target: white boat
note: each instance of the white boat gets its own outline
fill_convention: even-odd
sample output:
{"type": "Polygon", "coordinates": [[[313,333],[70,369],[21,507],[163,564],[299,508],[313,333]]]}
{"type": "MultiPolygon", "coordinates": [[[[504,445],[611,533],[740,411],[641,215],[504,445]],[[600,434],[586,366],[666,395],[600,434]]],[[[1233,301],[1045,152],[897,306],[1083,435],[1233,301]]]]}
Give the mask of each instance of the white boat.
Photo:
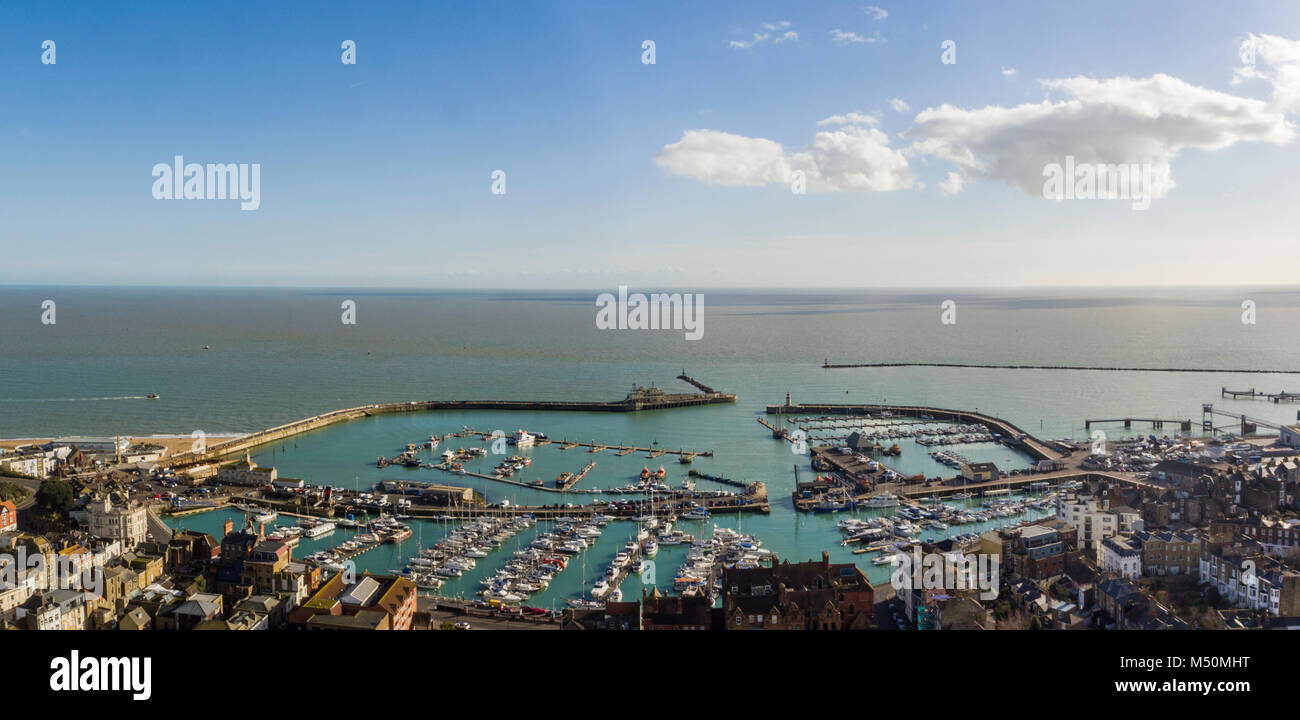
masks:
{"type": "Polygon", "coordinates": [[[643,552],[645,557],[652,558],[656,556],[659,548],[657,542],[653,539],[647,539],[643,544],[643,552]]]}
{"type": "Polygon", "coordinates": [[[303,535],[310,539],[317,538],[332,532],[336,529],[335,523],[328,521],[323,521],[306,528],[303,531],[303,535]]]}
{"type": "Polygon", "coordinates": [[[254,516],[253,520],[255,524],[268,524],[273,522],[279,515],[274,511],[267,511],[254,516]]]}
{"type": "Polygon", "coordinates": [[[898,498],[889,493],[884,493],[867,499],[859,503],[860,507],[873,508],[879,508],[896,507],[899,503],[898,498]]]}
{"type": "Polygon", "coordinates": [[[510,444],[523,447],[524,446],[532,446],[535,442],[535,436],[521,429],[519,429],[509,440],[510,444]]]}

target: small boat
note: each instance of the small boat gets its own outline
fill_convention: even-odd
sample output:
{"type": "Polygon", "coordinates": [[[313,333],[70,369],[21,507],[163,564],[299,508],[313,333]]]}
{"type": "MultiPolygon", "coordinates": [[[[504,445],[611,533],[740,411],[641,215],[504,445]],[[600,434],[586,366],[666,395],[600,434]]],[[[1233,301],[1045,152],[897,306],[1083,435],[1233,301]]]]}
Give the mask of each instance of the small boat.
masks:
{"type": "Polygon", "coordinates": [[[149,399],[157,399],[160,397],[155,393],[150,393],[145,396],[149,399]]]}
{"type": "Polygon", "coordinates": [[[878,508],[895,507],[899,504],[897,497],[888,493],[871,497],[861,503],[862,506],[869,508],[878,508]]]}

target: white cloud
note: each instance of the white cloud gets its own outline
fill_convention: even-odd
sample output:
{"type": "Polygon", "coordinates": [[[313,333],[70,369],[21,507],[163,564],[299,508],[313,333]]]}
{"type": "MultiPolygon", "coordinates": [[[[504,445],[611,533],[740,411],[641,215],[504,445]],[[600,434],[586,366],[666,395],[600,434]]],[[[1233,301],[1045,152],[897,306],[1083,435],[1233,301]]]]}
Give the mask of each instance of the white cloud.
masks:
{"type": "Polygon", "coordinates": [[[733,40],[728,42],[728,47],[732,49],[747,49],[764,43],[770,40],[775,44],[797,40],[799,36],[796,31],[790,30],[792,23],[786,20],[762,23],[762,28],[767,32],[754,32],[749,40],[733,40]]]}
{"type": "Polygon", "coordinates": [[[736,41],[734,40],[729,42],[729,47],[733,49],[742,49],[749,48],[755,45],[763,42],[770,38],[770,33],[758,34],[760,33],[754,33],[751,40],[743,41],[736,41]]]}
{"type": "Polygon", "coordinates": [[[1300,112],[1300,40],[1295,41],[1271,35],[1256,35],[1251,32],[1238,50],[1244,65],[1234,70],[1233,84],[1249,79],[1261,79],[1273,85],[1273,103],[1281,111],[1295,114],[1300,112]]]}
{"type": "Polygon", "coordinates": [[[914,178],[905,155],[889,145],[889,137],[878,129],[856,125],[845,125],[836,129],[817,132],[810,147],[800,152],[789,152],[774,141],[709,130],[687,130],[678,142],[667,145],[654,158],[655,163],[672,174],[696,179],[709,184],[754,186],[791,183],[795,171],[804,171],[807,189],[814,192],[867,192],[905,189],[912,186],[914,178]]]}
{"type": "Polygon", "coordinates": [[[872,16],[873,19],[877,21],[884,21],[888,16],[888,12],[880,7],[868,5],[865,9],[866,13],[872,16]]]}
{"type": "Polygon", "coordinates": [[[878,124],[880,120],[877,116],[855,112],[851,112],[846,114],[839,114],[828,117],[817,122],[817,126],[840,125],[863,125],[874,126],[878,124]]]}
{"type": "Polygon", "coordinates": [[[1044,166],[1072,155],[1078,163],[1149,163],[1152,169],[1153,197],[1161,197],[1174,186],[1169,165],[1183,149],[1218,150],[1242,142],[1288,143],[1295,137],[1295,127],[1279,110],[1268,103],[1191,85],[1177,78],[1161,74],[1146,78],[1119,77],[1103,80],[1081,77],[1043,81],[1045,88],[1066,94],[1065,100],[1023,104],[1013,107],[991,106],[970,110],[944,105],[919,112],[915,125],[904,134],[916,140],[910,150],[948,160],[966,175],[999,180],[1041,197],[1044,166]]]}
{"type": "Polygon", "coordinates": [[[955,195],[961,192],[963,188],[963,179],[961,175],[955,172],[949,172],[945,180],[940,181],[937,185],[942,196],[950,196],[955,195]]]}
{"type": "Polygon", "coordinates": [[[891,98],[888,102],[891,109],[896,112],[905,112],[910,110],[910,106],[906,102],[899,98],[891,98]]]}
{"type": "Polygon", "coordinates": [[[1012,68],[1002,67],[1001,70],[1002,75],[1008,77],[1016,75],[1018,71],[1016,68],[1012,68]]]}
{"type": "Polygon", "coordinates": [[[753,186],[789,182],[791,173],[790,164],[781,145],[771,140],[748,137],[730,133],[704,129],[686,131],[678,142],[667,145],[654,158],[655,163],[675,175],[692,177],[708,184],[753,186]]]}
{"type": "Polygon", "coordinates": [[[878,32],[874,33],[870,36],[864,36],[854,32],[841,30],[837,28],[830,31],[830,35],[834,43],[841,45],[856,44],[875,44],[884,41],[878,32]]]}

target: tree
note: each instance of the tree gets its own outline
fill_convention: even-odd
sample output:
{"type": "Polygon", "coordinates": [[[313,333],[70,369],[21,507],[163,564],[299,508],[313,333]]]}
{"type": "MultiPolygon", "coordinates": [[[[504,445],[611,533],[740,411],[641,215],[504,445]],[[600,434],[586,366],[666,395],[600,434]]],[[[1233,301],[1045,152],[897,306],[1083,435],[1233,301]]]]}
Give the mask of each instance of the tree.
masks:
{"type": "Polygon", "coordinates": [[[38,508],[44,514],[61,517],[67,514],[73,506],[74,499],[72,489],[66,481],[50,479],[42,482],[35,496],[35,501],[38,508]]]}

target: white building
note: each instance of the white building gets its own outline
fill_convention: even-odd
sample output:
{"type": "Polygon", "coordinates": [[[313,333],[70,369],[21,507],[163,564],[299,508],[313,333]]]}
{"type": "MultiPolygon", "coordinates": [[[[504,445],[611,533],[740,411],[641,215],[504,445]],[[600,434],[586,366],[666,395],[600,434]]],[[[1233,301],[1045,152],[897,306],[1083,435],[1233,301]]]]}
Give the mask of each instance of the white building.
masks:
{"type": "Polygon", "coordinates": [[[115,455],[119,452],[126,452],[131,444],[130,439],[119,437],[82,437],[67,437],[57,438],[45,447],[52,449],[61,446],[74,446],[85,454],[110,454],[115,455]]]}
{"type": "Polygon", "coordinates": [[[88,524],[88,531],[97,537],[119,541],[122,547],[130,549],[147,539],[147,510],[138,504],[115,504],[109,496],[93,499],[87,508],[88,524]]]}
{"type": "Polygon", "coordinates": [[[31,477],[36,478],[43,478],[47,476],[52,465],[44,452],[40,451],[8,454],[0,457],[0,468],[31,477]]]}
{"type": "Polygon", "coordinates": [[[1118,573],[1123,577],[1129,579],[1136,579],[1141,576],[1142,568],[1142,558],[1140,545],[1131,538],[1116,536],[1102,539],[1098,546],[1098,555],[1099,563],[1103,571],[1118,573]]]}
{"type": "Polygon", "coordinates": [[[243,460],[230,466],[219,468],[217,472],[217,480],[222,483],[262,487],[273,484],[278,477],[275,467],[263,468],[251,461],[247,451],[243,460]]]}
{"type": "Polygon", "coordinates": [[[1064,497],[1058,500],[1057,517],[1072,526],[1078,532],[1078,539],[1081,549],[1090,547],[1100,553],[1100,541],[1123,532],[1142,530],[1144,526],[1139,514],[1130,507],[1118,507],[1113,510],[1106,508],[1097,497],[1089,495],[1078,495],[1071,497],[1064,497]]]}
{"type": "Polygon", "coordinates": [[[1259,564],[1266,561],[1262,556],[1253,557],[1230,553],[1225,555],[1207,553],[1202,556],[1200,564],[1200,581],[1213,585],[1234,607],[1264,610],[1274,616],[1280,615],[1284,588],[1292,599],[1298,580],[1296,574],[1275,568],[1264,570],[1259,570],[1259,564]]]}

